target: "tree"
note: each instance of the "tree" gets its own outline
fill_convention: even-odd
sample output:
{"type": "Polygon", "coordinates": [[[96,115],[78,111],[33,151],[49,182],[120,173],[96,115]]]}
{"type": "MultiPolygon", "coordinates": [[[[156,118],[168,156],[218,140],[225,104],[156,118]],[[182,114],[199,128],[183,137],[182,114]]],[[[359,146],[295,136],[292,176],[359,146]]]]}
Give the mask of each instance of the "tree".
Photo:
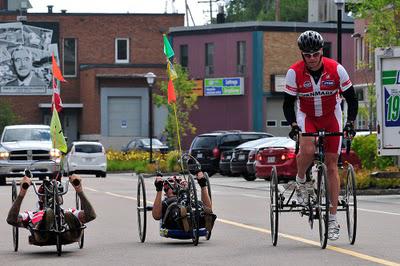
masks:
{"type": "Polygon", "coordinates": [[[19,123],[20,119],[20,117],[16,114],[13,111],[11,105],[8,101],[2,100],[0,102],[0,111],[1,109],[0,116],[0,134],[2,133],[5,126],[19,123]]]}
{"type": "MultiPolygon", "coordinates": [[[[197,95],[193,93],[194,82],[188,79],[188,75],[185,69],[178,64],[173,64],[178,77],[173,82],[175,88],[176,98],[176,112],[179,128],[180,137],[186,136],[188,133],[193,134],[197,131],[189,119],[190,111],[194,108],[198,109],[196,104],[197,100],[197,95]]],[[[175,113],[172,105],[169,105],[167,100],[168,82],[163,81],[160,85],[160,90],[161,94],[155,94],[154,98],[156,106],[166,106],[168,109],[168,115],[166,129],[168,145],[176,149],[178,148],[177,130],[176,123],[175,113]]]]}
{"type": "MultiPolygon", "coordinates": [[[[251,21],[275,21],[275,16],[276,0],[231,0],[227,7],[227,15],[226,22],[251,21]]],[[[291,21],[306,22],[308,14],[308,0],[280,0],[280,21],[291,21]]]]}
{"type": "Polygon", "coordinates": [[[367,28],[366,37],[371,46],[371,49],[381,47],[400,46],[400,0],[361,0],[350,6],[351,11],[355,13],[356,18],[362,18],[367,20],[367,28]]]}

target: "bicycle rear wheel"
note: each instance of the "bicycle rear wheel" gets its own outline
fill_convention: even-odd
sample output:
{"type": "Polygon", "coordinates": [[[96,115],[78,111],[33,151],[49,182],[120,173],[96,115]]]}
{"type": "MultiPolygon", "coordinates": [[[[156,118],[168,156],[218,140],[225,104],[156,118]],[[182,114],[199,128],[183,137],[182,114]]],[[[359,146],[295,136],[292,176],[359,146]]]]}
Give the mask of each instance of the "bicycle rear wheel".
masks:
{"type": "Polygon", "coordinates": [[[197,246],[199,241],[199,227],[200,213],[197,195],[196,186],[192,175],[189,175],[188,182],[189,204],[189,211],[191,222],[192,228],[192,241],[195,246],[197,246]]]}
{"type": "Polygon", "coordinates": [[[348,234],[349,241],[352,246],[355,243],[357,226],[357,204],[356,187],[356,183],[355,174],[353,166],[350,163],[347,170],[346,187],[345,197],[346,207],[346,215],[348,234]]]}
{"type": "Polygon", "coordinates": [[[61,207],[60,206],[61,204],[59,196],[59,190],[56,178],[52,180],[53,184],[52,183],[53,189],[53,202],[54,206],[55,224],[56,238],[56,242],[57,256],[61,256],[62,251],[62,247],[61,232],[63,224],[62,219],[61,207]]]}
{"type": "MultiPolygon", "coordinates": [[[[12,229],[13,239],[13,243],[14,251],[16,252],[18,251],[19,237],[19,229],[17,226],[13,226],[12,229]]],[[[13,204],[17,197],[17,186],[15,180],[13,180],[12,183],[12,202],[13,204]]]]}
{"type": "Polygon", "coordinates": [[[318,188],[317,193],[318,201],[317,208],[319,223],[319,230],[320,244],[322,249],[325,249],[327,245],[328,235],[328,230],[329,208],[329,193],[327,179],[327,170],[326,165],[322,163],[318,167],[318,188]]]}
{"type": "MultiPolygon", "coordinates": [[[[207,172],[204,172],[204,177],[206,178],[207,182],[207,184],[208,194],[211,201],[212,203],[212,195],[210,182],[209,177],[207,172]]],[[[206,236],[206,240],[209,240],[211,237],[211,231],[208,231],[206,236]]]]}
{"type": "Polygon", "coordinates": [[[138,174],[137,193],[137,216],[138,220],[137,222],[140,241],[143,243],[145,241],[146,235],[147,220],[146,199],[146,194],[145,187],[144,178],[142,174],[138,174]]]}
{"type": "Polygon", "coordinates": [[[278,236],[279,214],[278,192],[278,180],[276,168],[274,165],[271,172],[270,193],[270,212],[271,234],[272,242],[273,246],[277,245],[278,236]]]}

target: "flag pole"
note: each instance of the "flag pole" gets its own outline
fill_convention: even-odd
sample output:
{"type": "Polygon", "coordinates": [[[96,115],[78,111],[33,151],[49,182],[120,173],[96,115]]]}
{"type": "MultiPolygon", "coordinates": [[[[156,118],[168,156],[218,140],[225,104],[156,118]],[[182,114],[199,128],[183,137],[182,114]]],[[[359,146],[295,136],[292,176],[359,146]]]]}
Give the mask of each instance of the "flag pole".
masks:
{"type": "MultiPolygon", "coordinates": [[[[182,156],[182,152],[180,136],[179,124],[178,121],[176,109],[176,103],[174,102],[172,106],[174,111],[176,125],[177,135],[178,145],[180,158],[182,156]]],[[[184,168],[183,167],[183,160],[180,160],[181,166],[182,172],[184,168]]]]}

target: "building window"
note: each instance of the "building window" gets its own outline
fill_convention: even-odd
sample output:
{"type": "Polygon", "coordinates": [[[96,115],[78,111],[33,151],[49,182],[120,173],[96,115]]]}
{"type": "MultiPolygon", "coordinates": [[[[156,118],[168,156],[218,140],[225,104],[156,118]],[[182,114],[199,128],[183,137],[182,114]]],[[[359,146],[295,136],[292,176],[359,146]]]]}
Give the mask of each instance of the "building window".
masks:
{"type": "Polygon", "coordinates": [[[364,55],[365,50],[364,52],[365,47],[364,45],[364,41],[362,37],[358,37],[360,38],[356,38],[356,52],[355,50],[356,58],[356,69],[360,69],[363,68],[362,63],[363,63],[364,55]]]}
{"type": "Polygon", "coordinates": [[[118,38],[116,39],[115,40],[115,62],[118,63],[129,63],[129,39],[127,38],[118,38]]]}
{"type": "Polygon", "coordinates": [[[246,59],[246,42],[244,41],[238,41],[237,44],[237,73],[239,74],[243,74],[245,73],[246,59]]]}
{"type": "Polygon", "coordinates": [[[206,43],[205,46],[205,66],[206,76],[208,76],[214,74],[214,44],[212,43],[206,43]]]}
{"type": "Polygon", "coordinates": [[[285,120],[281,120],[281,127],[288,127],[289,125],[289,123],[285,120]]]}
{"type": "Polygon", "coordinates": [[[75,77],[77,74],[76,68],[77,62],[77,54],[76,39],[74,38],[65,38],[63,44],[63,75],[67,77],[75,77]]]}
{"type": "Polygon", "coordinates": [[[269,127],[276,127],[277,125],[277,121],[275,120],[267,120],[266,126],[269,127]]]}
{"type": "Polygon", "coordinates": [[[356,94],[358,101],[364,101],[364,89],[362,88],[360,89],[356,89],[356,94]]]}
{"type": "Polygon", "coordinates": [[[187,68],[188,66],[188,45],[180,45],[180,65],[183,67],[187,68]]]}
{"type": "Polygon", "coordinates": [[[323,55],[326,57],[331,58],[332,54],[332,43],[330,42],[325,42],[324,44],[323,51],[323,55]]]}

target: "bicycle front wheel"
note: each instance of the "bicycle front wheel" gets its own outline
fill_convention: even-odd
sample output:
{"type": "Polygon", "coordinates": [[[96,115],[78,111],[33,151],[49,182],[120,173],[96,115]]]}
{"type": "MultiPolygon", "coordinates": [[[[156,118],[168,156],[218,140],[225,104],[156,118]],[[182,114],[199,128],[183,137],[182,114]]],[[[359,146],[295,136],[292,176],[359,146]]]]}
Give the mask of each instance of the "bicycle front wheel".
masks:
{"type": "Polygon", "coordinates": [[[345,197],[346,207],[346,215],[348,234],[349,241],[352,246],[355,243],[357,226],[357,206],[356,185],[355,172],[353,167],[350,163],[347,170],[346,187],[345,197]]]}
{"type": "Polygon", "coordinates": [[[144,242],[146,237],[147,215],[147,209],[146,194],[145,187],[144,178],[142,174],[138,174],[137,193],[137,215],[138,221],[137,221],[139,237],[141,242],[143,243],[144,242]]]}
{"type": "MultiPolygon", "coordinates": [[[[13,241],[14,251],[16,252],[18,251],[19,237],[19,229],[17,226],[13,226],[12,229],[13,241]]],[[[13,204],[17,197],[17,186],[15,180],[13,180],[12,183],[12,202],[13,204]]]]}
{"type": "Polygon", "coordinates": [[[271,235],[273,247],[277,245],[278,235],[279,214],[278,211],[279,204],[278,203],[278,180],[276,168],[274,165],[271,172],[270,193],[270,215],[271,231],[271,235]]]}
{"type": "Polygon", "coordinates": [[[322,163],[318,167],[318,184],[317,195],[318,199],[317,210],[319,222],[319,229],[320,245],[322,249],[325,249],[327,245],[328,235],[328,231],[329,209],[329,193],[327,179],[327,170],[326,165],[322,163]]]}

